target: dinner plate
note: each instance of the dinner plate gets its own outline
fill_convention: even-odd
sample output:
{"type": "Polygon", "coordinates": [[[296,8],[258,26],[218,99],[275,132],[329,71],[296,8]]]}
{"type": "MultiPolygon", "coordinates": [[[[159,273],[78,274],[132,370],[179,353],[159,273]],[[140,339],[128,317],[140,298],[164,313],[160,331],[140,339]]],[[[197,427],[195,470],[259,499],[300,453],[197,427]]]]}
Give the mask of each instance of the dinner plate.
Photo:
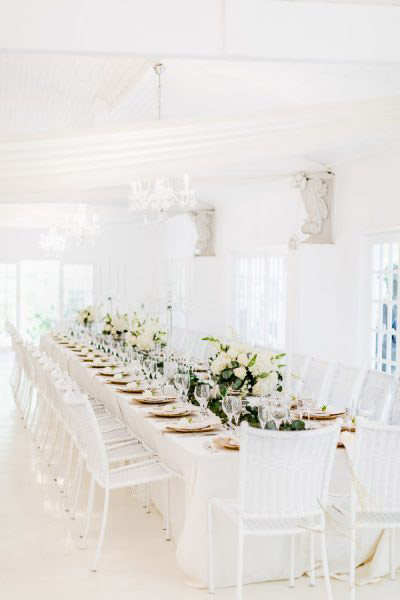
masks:
{"type": "Polygon", "coordinates": [[[191,407],[179,407],[172,404],[171,407],[163,408],[156,408],[151,410],[148,414],[154,416],[166,418],[180,417],[184,417],[190,415],[194,409],[191,407]]]}
{"type": "Polygon", "coordinates": [[[240,441],[230,436],[217,436],[213,441],[214,445],[218,447],[222,447],[222,448],[235,451],[239,451],[240,449],[240,441]]]}
{"type": "Polygon", "coordinates": [[[164,404],[174,402],[176,401],[176,397],[172,396],[165,396],[162,395],[158,396],[147,397],[141,396],[135,396],[134,401],[137,402],[135,401],[145,404],[164,404]]]}
{"type": "Polygon", "coordinates": [[[199,433],[212,432],[220,426],[220,422],[218,421],[207,422],[201,421],[188,421],[187,424],[178,422],[165,428],[165,431],[173,431],[181,433],[199,433]]]}

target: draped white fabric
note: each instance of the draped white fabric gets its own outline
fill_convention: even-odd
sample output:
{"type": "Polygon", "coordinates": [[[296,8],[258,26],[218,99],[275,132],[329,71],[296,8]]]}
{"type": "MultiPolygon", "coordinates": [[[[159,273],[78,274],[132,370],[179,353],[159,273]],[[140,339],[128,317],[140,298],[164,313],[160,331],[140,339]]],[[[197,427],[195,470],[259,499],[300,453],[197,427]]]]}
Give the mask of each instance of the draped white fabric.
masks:
{"type": "Polygon", "coordinates": [[[9,139],[0,144],[0,191],[18,191],[29,185],[34,189],[36,184],[42,187],[51,182],[58,186],[66,184],[61,175],[67,175],[70,188],[79,177],[79,184],[128,184],[133,174],[144,176],[162,172],[181,174],[185,170],[193,172],[232,166],[267,158],[307,156],[339,144],[343,147],[372,140],[377,146],[400,140],[400,97],[383,99],[341,104],[330,104],[286,109],[239,119],[149,122],[124,131],[83,132],[73,135],[25,140],[9,139]]]}

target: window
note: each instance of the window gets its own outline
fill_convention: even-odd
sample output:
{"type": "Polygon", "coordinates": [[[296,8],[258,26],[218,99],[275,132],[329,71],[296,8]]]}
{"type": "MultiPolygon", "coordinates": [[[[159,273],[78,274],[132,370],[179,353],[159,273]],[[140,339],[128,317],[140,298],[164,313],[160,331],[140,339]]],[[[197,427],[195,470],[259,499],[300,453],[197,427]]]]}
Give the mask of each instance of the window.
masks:
{"type": "Polygon", "coordinates": [[[373,241],[371,247],[371,360],[372,368],[389,373],[395,373],[399,371],[400,359],[398,349],[397,321],[398,313],[398,289],[399,267],[400,235],[388,237],[380,241],[373,241]]]}
{"type": "Polygon", "coordinates": [[[60,316],[60,263],[56,260],[25,260],[20,262],[20,318],[22,335],[27,336],[36,342],[42,334],[46,333],[54,327],[60,316]]]}
{"type": "Polygon", "coordinates": [[[10,339],[8,335],[5,331],[5,323],[9,321],[16,325],[17,319],[17,265],[10,263],[0,263],[0,346],[6,346],[10,345],[10,339]]]}
{"type": "Polygon", "coordinates": [[[77,311],[89,305],[93,304],[93,265],[83,264],[66,264],[63,268],[63,310],[65,319],[70,319],[74,317],[77,311]]]}
{"type": "Polygon", "coordinates": [[[272,253],[255,256],[242,256],[234,258],[233,279],[233,326],[235,333],[241,340],[257,346],[262,346],[276,349],[284,347],[285,339],[286,285],[286,257],[283,252],[272,253]]]}

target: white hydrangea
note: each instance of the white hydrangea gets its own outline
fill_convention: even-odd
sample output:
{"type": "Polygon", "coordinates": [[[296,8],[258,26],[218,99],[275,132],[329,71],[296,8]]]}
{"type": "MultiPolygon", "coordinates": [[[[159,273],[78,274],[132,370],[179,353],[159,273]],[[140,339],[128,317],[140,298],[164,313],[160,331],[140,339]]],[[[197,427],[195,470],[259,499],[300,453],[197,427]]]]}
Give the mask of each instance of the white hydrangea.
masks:
{"type": "Polygon", "coordinates": [[[230,357],[224,352],[220,352],[222,353],[218,354],[211,364],[211,370],[214,375],[219,375],[224,369],[230,365],[230,357]]]}
{"type": "Polygon", "coordinates": [[[276,372],[271,372],[267,377],[258,379],[252,390],[253,395],[262,396],[270,393],[275,390],[276,386],[278,382],[278,376],[276,372]]]}
{"type": "Polygon", "coordinates": [[[237,362],[238,362],[240,366],[246,367],[247,366],[249,361],[248,357],[246,353],[243,352],[239,354],[237,358],[237,362]]]}
{"type": "Polygon", "coordinates": [[[131,346],[135,346],[137,342],[137,336],[133,335],[131,332],[127,332],[125,340],[127,344],[131,346]]]}
{"type": "Polygon", "coordinates": [[[253,365],[249,369],[255,378],[256,377],[263,373],[267,373],[271,372],[274,368],[273,364],[271,359],[272,355],[268,353],[258,353],[255,361],[253,365]]]}
{"type": "Polygon", "coordinates": [[[242,380],[245,379],[247,372],[245,367],[243,366],[235,368],[233,372],[236,377],[242,380]]]}
{"type": "Polygon", "coordinates": [[[136,339],[136,344],[140,351],[150,351],[154,346],[153,337],[150,333],[146,332],[142,332],[136,339]]]}

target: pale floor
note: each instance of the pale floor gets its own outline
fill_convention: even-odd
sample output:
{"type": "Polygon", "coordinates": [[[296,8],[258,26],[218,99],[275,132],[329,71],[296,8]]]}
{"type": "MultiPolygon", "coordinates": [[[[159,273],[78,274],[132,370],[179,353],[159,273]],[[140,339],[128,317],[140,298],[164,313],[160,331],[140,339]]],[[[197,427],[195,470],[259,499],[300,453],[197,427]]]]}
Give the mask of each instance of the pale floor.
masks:
{"type": "MultiPolygon", "coordinates": [[[[190,588],[185,583],[185,578],[176,565],[174,544],[163,540],[160,515],[153,510],[151,514],[145,514],[138,499],[127,492],[113,492],[109,523],[98,573],[90,572],[90,563],[93,553],[95,526],[86,550],[79,549],[78,541],[82,520],[82,513],[72,522],[63,507],[61,496],[47,465],[33,443],[30,434],[25,430],[15,407],[8,384],[8,373],[10,366],[10,354],[1,352],[0,357],[0,385],[1,393],[0,418],[0,600],[114,600],[118,598],[133,598],[137,600],[205,600],[209,597],[207,591],[190,588]]],[[[323,581],[318,579],[316,588],[309,588],[306,578],[297,579],[295,589],[289,589],[286,582],[273,582],[245,586],[245,600],[259,600],[269,598],[276,600],[302,599],[317,600],[325,597],[323,581]]],[[[357,598],[364,600],[383,598],[387,600],[397,599],[400,591],[400,582],[385,581],[357,589],[357,598]]],[[[348,598],[346,583],[333,581],[334,599],[348,598]]],[[[217,590],[214,600],[226,600],[235,598],[234,588],[217,590]]]]}

